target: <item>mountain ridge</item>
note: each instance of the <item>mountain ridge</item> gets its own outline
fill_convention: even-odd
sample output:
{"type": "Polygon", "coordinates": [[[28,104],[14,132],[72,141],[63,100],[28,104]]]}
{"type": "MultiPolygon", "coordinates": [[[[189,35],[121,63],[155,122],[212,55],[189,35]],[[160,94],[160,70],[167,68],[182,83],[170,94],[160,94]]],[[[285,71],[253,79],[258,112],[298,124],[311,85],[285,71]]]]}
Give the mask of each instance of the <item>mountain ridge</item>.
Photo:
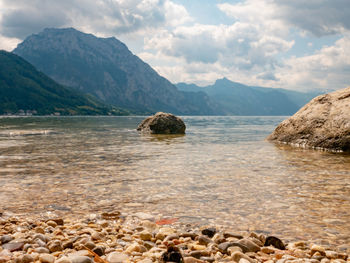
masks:
{"type": "Polygon", "coordinates": [[[295,91],[280,89],[268,88],[256,86],[248,86],[238,82],[234,82],[224,77],[223,79],[218,79],[211,85],[201,87],[194,84],[180,83],[175,84],[179,90],[188,91],[204,92],[211,98],[213,102],[218,104],[222,108],[226,115],[291,115],[313,98],[319,94],[315,93],[303,93],[295,91]]]}
{"type": "Polygon", "coordinates": [[[62,115],[129,115],[130,113],[126,111],[105,105],[93,98],[70,89],[59,84],[38,70],[32,65],[19,56],[5,51],[0,51],[0,114],[12,114],[25,113],[43,115],[57,114],[62,115]]]}
{"type": "Polygon", "coordinates": [[[51,28],[27,37],[13,52],[21,56],[59,83],[93,95],[105,102],[116,106],[138,111],[146,111],[150,112],[163,111],[186,115],[212,115],[220,112],[210,100],[205,93],[189,93],[177,90],[176,86],[160,75],[147,64],[135,55],[131,53],[125,44],[115,38],[98,38],[91,34],[86,34],[72,28],[64,29],[55,29],[51,28]]]}

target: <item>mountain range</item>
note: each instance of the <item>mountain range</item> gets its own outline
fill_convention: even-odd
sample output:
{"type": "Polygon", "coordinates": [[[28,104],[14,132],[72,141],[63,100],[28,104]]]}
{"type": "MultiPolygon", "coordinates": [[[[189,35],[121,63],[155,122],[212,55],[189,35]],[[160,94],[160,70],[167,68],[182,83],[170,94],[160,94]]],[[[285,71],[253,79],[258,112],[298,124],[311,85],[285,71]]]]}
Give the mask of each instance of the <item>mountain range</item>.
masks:
{"type": "Polygon", "coordinates": [[[146,63],[130,52],[126,45],[115,38],[99,38],[93,35],[83,33],[72,28],[64,29],[46,29],[41,33],[32,35],[26,38],[13,52],[22,57],[59,83],[68,86],[85,93],[90,94],[109,104],[143,113],[161,111],[171,112],[176,114],[211,115],[218,111],[204,92],[186,92],[180,91],[166,79],[162,77],[146,63]]]}
{"type": "Polygon", "coordinates": [[[0,114],[31,114],[48,115],[52,114],[61,115],[126,115],[131,114],[127,111],[114,107],[108,106],[94,98],[60,85],[44,74],[38,71],[34,66],[15,54],[4,51],[0,51],[0,114]]]}
{"type": "MultiPolygon", "coordinates": [[[[79,106],[83,102],[92,104],[108,113],[113,106],[113,112],[120,114],[149,114],[159,111],[163,111],[181,115],[291,115],[312,98],[319,94],[313,93],[303,93],[289,90],[247,86],[224,78],[218,80],[212,85],[201,87],[194,84],[179,83],[175,85],[171,83],[130,51],[127,46],[115,38],[99,38],[91,34],[86,34],[72,28],[58,29],[51,28],[30,36],[17,46],[13,53],[27,60],[31,65],[31,69],[34,73],[35,67],[40,71],[29,77],[20,74],[23,70],[17,71],[13,78],[15,80],[20,79],[22,84],[38,74],[46,80],[39,83],[36,76],[36,85],[27,87],[26,95],[29,91],[31,96],[13,97],[17,109],[25,102],[25,98],[34,98],[42,102],[41,93],[47,94],[37,87],[43,87],[43,83],[49,82],[56,87],[60,86],[66,92],[57,93],[55,98],[66,100],[74,97],[81,96],[81,101],[74,106],[79,106]],[[68,91],[73,93],[67,97],[68,91]]],[[[8,105],[12,103],[7,95],[7,101],[0,103],[8,105]]],[[[69,110],[80,114],[84,112],[75,110],[69,110]]],[[[21,85],[17,83],[17,89],[21,85]]],[[[7,94],[11,90],[7,88],[7,94]]],[[[22,86],[21,92],[25,92],[22,86]]]]}
{"type": "Polygon", "coordinates": [[[305,93],[283,89],[265,88],[263,87],[249,86],[223,78],[224,79],[219,79],[212,85],[201,87],[194,84],[178,83],[176,85],[179,90],[197,92],[205,92],[214,103],[223,111],[225,115],[292,115],[300,108],[310,100],[319,94],[315,92],[305,93]]]}

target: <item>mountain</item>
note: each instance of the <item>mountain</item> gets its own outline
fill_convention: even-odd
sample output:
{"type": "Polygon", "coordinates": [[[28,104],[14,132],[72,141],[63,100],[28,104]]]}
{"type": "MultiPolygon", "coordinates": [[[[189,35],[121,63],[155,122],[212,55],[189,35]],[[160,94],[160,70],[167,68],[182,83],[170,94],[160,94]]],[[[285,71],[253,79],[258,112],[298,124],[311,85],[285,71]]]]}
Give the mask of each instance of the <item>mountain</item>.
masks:
{"type": "Polygon", "coordinates": [[[149,112],[164,111],[176,114],[210,115],[220,113],[220,111],[204,92],[188,92],[180,91],[166,79],[162,77],[147,64],[130,52],[126,45],[115,38],[99,38],[93,35],[80,32],[72,28],[64,29],[46,29],[41,33],[32,35],[25,39],[13,52],[27,60],[40,70],[61,84],[72,87],[78,90],[95,96],[101,100],[110,104],[140,112],[149,112]]]}
{"type": "Polygon", "coordinates": [[[57,83],[44,74],[36,70],[34,66],[15,54],[4,51],[0,51],[0,114],[11,114],[26,113],[44,115],[54,114],[69,115],[105,115],[109,114],[118,115],[125,115],[129,112],[107,106],[95,99],[65,87],[57,83]]]}
{"type": "Polygon", "coordinates": [[[292,115],[301,107],[317,94],[309,93],[303,93],[289,90],[268,88],[248,86],[224,78],[218,80],[212,85],[202,87],[192,84],[180,83],[176,84],[179,90],[195,92],[204,92],[209,96],[213,103],[217,103],[224,113],[228,115],[292,115]]]}

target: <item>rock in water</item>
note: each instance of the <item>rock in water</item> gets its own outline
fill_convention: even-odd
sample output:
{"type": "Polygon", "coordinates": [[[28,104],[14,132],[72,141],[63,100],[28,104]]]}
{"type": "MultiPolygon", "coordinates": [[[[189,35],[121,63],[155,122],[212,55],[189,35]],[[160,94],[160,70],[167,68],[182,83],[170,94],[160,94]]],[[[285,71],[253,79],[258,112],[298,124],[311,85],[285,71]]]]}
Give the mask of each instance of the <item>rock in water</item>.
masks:
{"type": "Polygon", "coordinates": [[[333,151],[339,151],[350,152],[350,87],[327,94],[316,97],[303,107],[294,115],[280,124],[278,126],[272,134],[268,136],[268,140],[286,143],[295,146],[319,149],[325,149],[333,151]]]}
{"type": "Polygon", "coordinates": [[[159,112],[152,116],[147,118],[140,123],[137,129],[139,131],[155,134],[184,134],[185,132],[186,127],[183,121],[179,118],[172,114],[168,113],[159,112]]]}

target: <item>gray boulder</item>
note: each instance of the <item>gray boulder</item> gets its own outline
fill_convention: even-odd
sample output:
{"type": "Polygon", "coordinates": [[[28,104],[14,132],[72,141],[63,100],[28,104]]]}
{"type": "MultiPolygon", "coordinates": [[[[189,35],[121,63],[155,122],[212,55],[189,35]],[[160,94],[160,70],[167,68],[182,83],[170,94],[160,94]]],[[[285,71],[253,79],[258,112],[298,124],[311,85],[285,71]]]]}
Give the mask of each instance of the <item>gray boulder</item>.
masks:
{"type": "Polygon", "coordinates": [[[346,152],[350,152],[350,87],[327,94],[318,96],[312,100],[302,108],[293,116],[279,124],[272,134],[267,137],[268,140],[286,143],[295,146],[307,148],[324,149],[333,151],[346,152]]]}
{"type": "Polygon", "coordinates": [[[186,127],[183,121],[179,118],[172,114],[160,112],[159,112],[152,116],[151,116],[142,121],[139,125],[137,129],[139,131],[145,132],[153,134],[184,134],[185,132],[186,127]]]}

